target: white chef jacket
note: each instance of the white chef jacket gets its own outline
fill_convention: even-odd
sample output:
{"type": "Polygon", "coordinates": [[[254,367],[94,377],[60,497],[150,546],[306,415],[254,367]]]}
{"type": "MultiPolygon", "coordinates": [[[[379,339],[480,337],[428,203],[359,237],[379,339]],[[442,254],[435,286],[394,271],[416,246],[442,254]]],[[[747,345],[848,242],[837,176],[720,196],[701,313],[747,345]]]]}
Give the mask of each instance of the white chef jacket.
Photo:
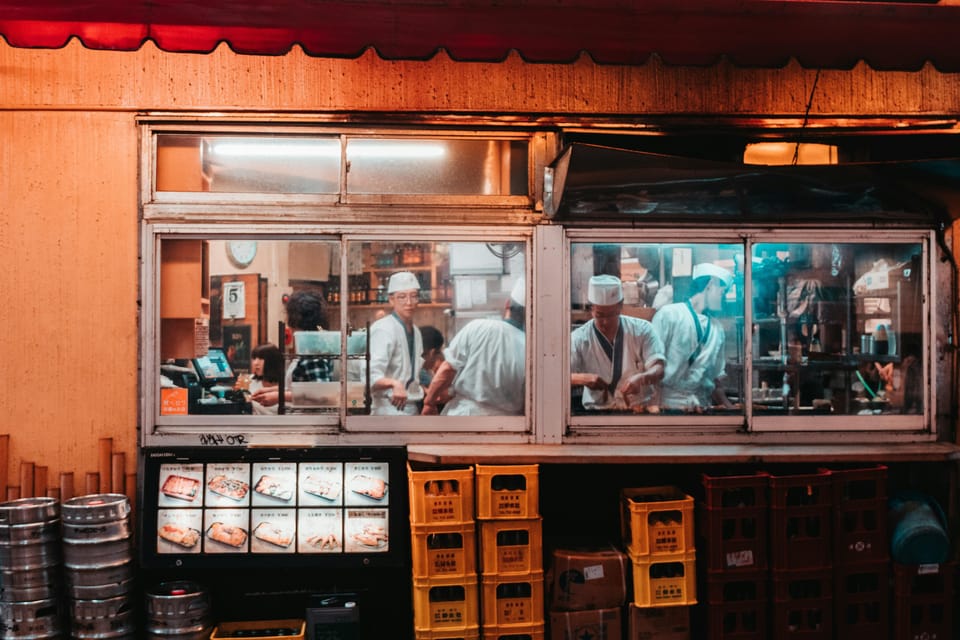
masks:
{"type": "Polygon", "coordinates": [[[525,332],[510,322],[500,319],[476,319],[467,324],[452,340],[444,352],[446,362],[457,371],[452,386],[453,397],[444,407],[442,414],[456,416],[481,415],[523,415],[525,403],[524,383],[525,379],[525,332]]]}
{"type": "Polygon", "coordinates": [[[414,341],[412,357],[409,348],[404,323],[394,314],[390,314],[373,323],[370,328],[370,362],[369,366],[372,401],[371,414],[376,415],[419,415],[419,407],[415,404],[423,399],[424,393],[419,381],[423,350],[420,329],[414,326],[414,341]],[[372,389],[377,381],[384,377],[396,379],[408,384],[408,396],[406,405],[403,411],[398,410],[389,402],[393,394],[393,389],[372,389]]]}
{"type": "MultiPolygon", "coordinates": [[[[619,325],[622,345],[621,380],[634,373],[648,369],[658,361],[665,361],[663,344],[650,322],[629,316],[620,316],[619,325]]],[[[592,373],[598,375],[609,383],[613,381],[614,361],[603,348],[601,340],[607,340],[597,335],[594,319],[592,319],[571,333],[571,352],[570,369],[572,373],[592,373]]],[[[605,409],[614,405],[614,392],[583,388],[583,406],[588,409],[605,409]]]]}
{"type": "Polygon", "coordinates": [[[667,408],[686,409],[711,406],[715,380],[724,376],[724,331],[720,323],[701,313],[695,314],[706,337],[698,353],[698,335],[690,309],[686,302],[666,305],[656,312],[652,325],[664,343],[666,357],[665,374],[662,383],[662,405],[667,408]]]}

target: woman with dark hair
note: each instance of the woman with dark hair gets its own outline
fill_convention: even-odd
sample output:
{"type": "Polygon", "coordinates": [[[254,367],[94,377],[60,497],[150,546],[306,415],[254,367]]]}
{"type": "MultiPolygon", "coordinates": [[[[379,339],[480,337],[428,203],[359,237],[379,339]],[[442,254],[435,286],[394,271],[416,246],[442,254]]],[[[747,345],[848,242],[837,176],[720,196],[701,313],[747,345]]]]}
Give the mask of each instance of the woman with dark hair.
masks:
{"type": "MultiPolygon", "coordinates": [[[[282,353],[278,347],[271,343],[264,343],[253,349],[251,353],[251,372],[252,376],[249,387],[249,391],[252,397],[262,390],[269,389],[276,390],[281,377],[284,373],[284,362],[282,353]]],[[[252,413],[260,415],[277,414],[277,405],[266,406],[251,397],[252,413]]],[[[255,397],[261,397],[261,393],[255,397]]]]}

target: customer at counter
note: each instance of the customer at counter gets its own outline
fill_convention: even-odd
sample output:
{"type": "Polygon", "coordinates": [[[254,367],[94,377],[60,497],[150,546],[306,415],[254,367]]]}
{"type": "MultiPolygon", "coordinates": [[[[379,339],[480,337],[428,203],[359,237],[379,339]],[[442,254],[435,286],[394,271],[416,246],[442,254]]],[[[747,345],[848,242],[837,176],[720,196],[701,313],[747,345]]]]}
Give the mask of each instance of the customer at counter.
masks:
{"type": "Polygon", "coordinates": [[[452,387],[452,397],[443,408],[442,415],[459,416],[503,415],[523,415],[525,403],[525,307],[526,291],[524,278],[520,278],[515,284],[505,305],[504,317],[500,319],[481,318],[470,321],[453,339],[444,353],[445,360],[438,369],[424,399],[423,415],[434,415],[438,413],[437,405],[452,387]]]}
{"type": "Polygon", "coordinates": [[[255,415],[275,415],[277,411],[277,405],[266,406],[256,399],[272,389],[276,393],[281,377],[284,373],[284,364],[282,352],[277,346],[271,343],[264,343],[254,348],[251,352],[251,378],[247,390],[250,394],[251,411],[255,415]]]}
{"type": "MultiPolygon", "coordinates": [[[[314,382],[331,382],[333,368],[327,358],[319,356],[302,356],[290,361],[285,374],[285,401],[306,404],[311,402],[310,387],[301,385],[299,394],[293,394],[293,383],[314,382]]],[[[317,331],[326,325],[326,307],[322,296],[312,291],[297,291],[290,295],[286,304],[287,325],[295,334],[299,331],[317,331]]],[[[264,407],[273,407],[279,403],[279,387],[261,389],[250,398],[264,407]]]]}
{"type": "Polygon", "coordinates": [[[657,311],[653,319],[653,327],[662,340],[665,351],[666,361],[661,391],[661,403],[664,408],[689,412],[701,412],[715,406],[727,409],[735,408],[726,396],[719,382],[725,375],[724,346],[725,339],[722,327],[715,326],[708,314],[720,311],[724,295],[733,281],[733,273],[712,263],[701,263],[694,266],[689,298],[685,301],[668,304],[657,311]]]}
{"type": "Polygon", "coordinates": [[[419,380],[423,347],[420,330],[414,325],[414,316],[418,306],[420,285],[415,275],[407,270],[390,275],[387,288],[388,300],[393,311],[370,326],[370,362],[369,366],[372,401],[371,414],[376,415],[417,415],[420,409],[419,404],[423,397],[423,390],[419,380]]]}
{"type": "Polygon", "coordinates": [[[587,299],[590,306],[591,319],[571,333],[571,386],[583,386],[583,405],[585,409],[598,410],[632,409],[659,412],[658,400],[653,385],[658,385],[664,374],[664,348],[651,323],[643,319],[623,315],[623,288],[620,279],[612,275],[595,275],[589,279],[587,299]]]}

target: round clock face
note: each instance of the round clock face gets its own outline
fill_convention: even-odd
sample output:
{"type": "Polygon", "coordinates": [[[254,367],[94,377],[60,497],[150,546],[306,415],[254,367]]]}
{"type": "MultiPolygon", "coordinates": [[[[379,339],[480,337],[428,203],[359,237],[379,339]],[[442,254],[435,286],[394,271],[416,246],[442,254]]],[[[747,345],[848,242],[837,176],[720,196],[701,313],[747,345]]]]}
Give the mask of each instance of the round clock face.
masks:
{"type": "Polygon", "coordinates": [[[257,242],[252,240],[236,240],[226,242],[226,249],[229,258],[234,265],[241,268],[247,267],[253,260],[256,255],[257,249],[257,242]]]}

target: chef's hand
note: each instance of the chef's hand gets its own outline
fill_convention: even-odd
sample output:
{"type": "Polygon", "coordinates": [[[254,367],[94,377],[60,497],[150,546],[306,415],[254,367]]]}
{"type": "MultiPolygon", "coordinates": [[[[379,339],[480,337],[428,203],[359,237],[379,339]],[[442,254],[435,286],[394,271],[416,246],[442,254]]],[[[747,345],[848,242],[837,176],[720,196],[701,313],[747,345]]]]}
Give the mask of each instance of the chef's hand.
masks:
{"type": "Polygon", "coordinates": [[[588,374],[584,382],[584,386],[593,390],[605,390],[608,386],[608,382],[599,375],[597,374],[588,374]]]}
{"type": "Polygon", "coordinates": [[[438,408],[436,404],[432,403],[428,403],[424,402],[423,409],[422,407],[421,415],[438,415],[438,408]]]}
{"type": "Polygon", "coordinates": [[[402,382],[398,381],[393,384],[393,391],[391,399],[391,402],[394,407],[399,410],[403,410],[406,404],[407,398],[407,393],[405,385],[402,382]]]}
{"type": "Polygon", "coordinates": [[[617,391],[625,397],[627,397],[638,394],[646,387],[650,384],[648,376],[643,372],[639,372],[631,376],[620,381],[617,391]]]}

